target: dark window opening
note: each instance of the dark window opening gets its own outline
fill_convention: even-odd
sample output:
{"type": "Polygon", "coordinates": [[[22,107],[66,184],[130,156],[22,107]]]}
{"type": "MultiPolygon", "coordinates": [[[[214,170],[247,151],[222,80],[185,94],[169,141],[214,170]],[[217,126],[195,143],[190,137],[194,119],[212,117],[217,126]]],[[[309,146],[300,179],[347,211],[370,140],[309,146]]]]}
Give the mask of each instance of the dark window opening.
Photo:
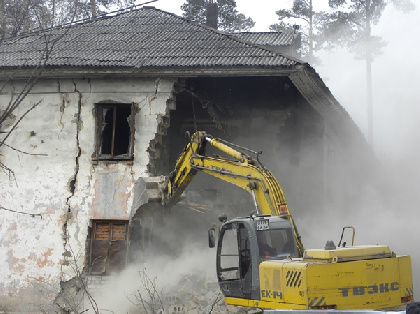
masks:
{"type": "Polygon", "coordinates": [[[96,157],[100,159],[132,159],[133,155],[134,131],[134,112],[132,104],[101,104],[96,106],[97,114],[97,129],[96,152],[96,157]]]}

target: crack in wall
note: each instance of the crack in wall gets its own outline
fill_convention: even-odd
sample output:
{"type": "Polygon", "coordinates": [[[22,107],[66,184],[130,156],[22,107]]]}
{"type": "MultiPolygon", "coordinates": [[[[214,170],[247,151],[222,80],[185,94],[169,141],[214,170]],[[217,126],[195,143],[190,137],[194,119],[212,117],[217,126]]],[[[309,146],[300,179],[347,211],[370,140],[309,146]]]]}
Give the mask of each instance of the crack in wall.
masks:
{"type": "Polygon", "coordinates": [[[61,114],[60,117],[59,124],[61,125],[61,129],[60,132],[62,132],[64,128],[64,125],[62,121],[64,115],[65,107],[65,103],[64,94],[62,94],[62,102],[59,109],[60,109],[61,114]]]}
{"type": "MultiPolygon", "coordinates": [[[[63,312],[73,312],[83,301],[84,296],[88,295],[89,301],[91,297],[87,289],[87,279],[88,265],[80,266],[77,265],[77,260],[80,256],[74,252],[69,243],[69,236],[68,227],[69,221],[72,217],[72,206],[70,202],[75,195],[75,192],[80,165],[81,149],[79,137],[82,125],[82,102],[83,94],[77,88],[76,83],[73,79],[74,91],[78,95],[77,108],[77,113],[74,115],[76,119],[76,137],[77,153],[75,157],[75,163],[74,174],[69,184],[70,196],[68,196],[66,200],[67,210],[63,227],[64,252],[63,254],[64,260],[61,266],[63,275],[64,273],[63,266],[71,266],[74,272],[73,277],[66,280],[62,277],[60,281],[60,291],[56,296],[54,302],[63,312]]],[[[91,305],[95,313],[98,312],[95,306],[95,304],[90,301],[91,305]]],[[[76,234],[80,229],[77,225],[76,227],[76,234]]]]}
{"type": "MultiPolygon", "coordinates": [[[[70,257],[67,250],[68,240],[68,222],[72,215],[70,200],[75,195],[75,189],[77,181],[77,177],[79,170],[79,159],[81,155],[81,150],[79,137],[80,133],[81,125],[81,117],[82,97],[82,93],[78,90],[75,82],[73,81],[74,86],[74,90],[78,95],[78,100],[76,118],[76,136],[77,154],[75,160],[75,171],[72,179],[69,183],[70,196],[66,198],[67,211],[65,221],[63,225],[63,236],[64,244],[65,256],[65,262],[67,262],[66,257],[70,257]]],[[[62,264],[65,265],[65,263],[62,264]]]]}
{"type": "Polygon", "coordinates": [[[89,92],[85,93],[84,95],[85,99],[85,102],[90,99],[90,98],[92,94],[92,86],[91,79],[89,78],[87,79],[87,83],[89,86],[89,92]]]}
{"type": "Polygon", "coordinates": [[[149,103],[150,111],[151,109],[152,102],[156,100],[157,98],[159,88],[161,80],[161,78],[159,78],[155,80],[155,90],[153,96],[150,98],[149,103]]]}
{"type": "Polygon", "coordinates": [[[59,123],[61,126],[61,131],[59,132],[63,131],[64,127],[64,125],[62,121],[64,115],[65,107],[65,93],[61,93],[61,86],[60,79],[57,79],[58,92],[61,96],[62,98],[62,102],[59,109],[61,113],[59,123]]]}

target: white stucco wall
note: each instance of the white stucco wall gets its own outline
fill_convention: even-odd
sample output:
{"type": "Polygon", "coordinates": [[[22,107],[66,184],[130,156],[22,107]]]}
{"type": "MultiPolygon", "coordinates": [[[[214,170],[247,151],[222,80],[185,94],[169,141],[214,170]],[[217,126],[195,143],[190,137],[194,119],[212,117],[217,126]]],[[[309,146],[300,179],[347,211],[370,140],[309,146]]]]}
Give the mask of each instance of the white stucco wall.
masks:
{"type": "MultiPolygon", "coordinates": [[[[175,79],[62,79],[40,80],[14,113],[17,119],[34,104],[41,101],[39,105],[26,116],[5,143],[32,156],[4,146],[0,148],[0,162],[14,171],[14,177],[9,178],[4,172],[0,172],[0,206],[20,213],[0,209],[0,299],[12,299],[26,291],[38,290],[37,302],[50,303],[60,289],[60,281],[66,281],[74,276],[74,259],[81,271],[85,262],[85,245],[90,219],[128,219],[131,215],[132,192],[135,181],[140,177],[148,177],[147,166],[149,160],[147,149],[157,130],[157,116],[165,113],[175,79]],[[95,125],[94,104],[107,101],[126,103],[136,103],[138,110],[135,117],[135,129],[134,161],[131,166],[124,162],[110,163],[101,162],[97,165],[92,164],[92,154],[94,150],[95,125]],[[74,177],[79,164],[74,196],[69,187],[69,183],[74,177]],[[79,98],[81,105],[79,130],[77,125],[79,98]],[[71,257],[62,256],[65,251],[71,251],[71,257]],[[115,193],[102,193],[106,190],[115,190],[115,193]],[[78,158],[78,146],[82,152],[78,158]],[[33,154],[47,154],[47,156],[37,156],[33,154]]],[[[10,102],[10,84],[0,95],[1,110],[10,102]]],[[[14,82],[14,88],[17,93],[22,89],[22,82],[14,82]]]]}

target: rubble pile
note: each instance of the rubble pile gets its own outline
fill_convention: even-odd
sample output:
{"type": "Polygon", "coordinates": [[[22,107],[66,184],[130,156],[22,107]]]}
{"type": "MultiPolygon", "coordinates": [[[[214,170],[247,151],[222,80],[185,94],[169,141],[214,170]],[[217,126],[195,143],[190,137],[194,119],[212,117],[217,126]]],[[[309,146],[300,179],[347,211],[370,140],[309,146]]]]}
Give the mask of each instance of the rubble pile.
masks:
{"type": "Polygon", "coordinates": [[[179,283],[178,287],[169,291],[167,296],[163,298],[163,308],[160,314],[201,314],[206,313],[217,314],[240,313],[251,313],[249,310],[235,307],[227,306],[219,289],[218,283],[212,280],[205,280],[197,275],[186,275],[179,283]]]}

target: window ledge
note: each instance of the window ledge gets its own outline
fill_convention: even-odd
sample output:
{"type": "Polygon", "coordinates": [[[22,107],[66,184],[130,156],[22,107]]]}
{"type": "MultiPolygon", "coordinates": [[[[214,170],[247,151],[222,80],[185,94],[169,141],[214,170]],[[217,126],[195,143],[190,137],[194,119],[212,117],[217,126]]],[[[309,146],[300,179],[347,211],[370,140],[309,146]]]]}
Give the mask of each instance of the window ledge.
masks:
{"type": "Polygon", "coordinates": [[[124,163],[128,165],[133,165],[134,156],[129,157],[119,156],[112,157],[108,156],[101,156],[95,157],[97,156],[93,157],[92,158],[92,163],[93,165],[97,165],[100,163],[112,164],[113,163],[124,163]]]}

